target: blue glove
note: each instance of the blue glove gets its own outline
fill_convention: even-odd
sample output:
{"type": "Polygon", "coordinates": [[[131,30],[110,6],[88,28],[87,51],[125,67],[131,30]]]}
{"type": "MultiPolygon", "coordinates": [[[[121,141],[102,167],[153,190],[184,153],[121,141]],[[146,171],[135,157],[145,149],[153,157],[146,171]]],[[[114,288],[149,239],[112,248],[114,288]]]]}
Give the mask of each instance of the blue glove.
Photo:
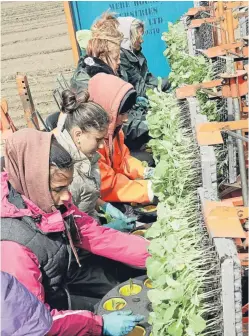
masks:
{"type": "Polygon", "coordinates": [[[108,227],[122,232],[125,232],[133,230],[135,227],[135,222],[133,217],[131,218],[127,218],[126,221],[125,221],[121,219],[117,219],[108,223],[103,225],[104,227],[108,227]]]}
{"type": "Polygon", "coordinates": [[[105,213],[109,214],[112,218],[116,219],[120,219],[127,223],[135,222],[138,219],[135,217],[131,217],[129,218],[126,216],[119,210],[113,206],[109,203],[105,203],[102,205],[102,209],[103,209],[105,213]]]}
{"type": "Polygon", "coordinates": [[[137,323],[143,320],[145,316],[137,315],[132,315],[132,311],[131,310],[127,310],[125,311],[119,311],[111,313],[107,315],[103,315],[104,326],[103,327],[103,335],[106,336],[124,336],[126,335],[133,330],[137,323]]]}
{"type": "Polygon", "coordinates": [[[151,167],[146,167],[144,173],[144,179],[151,179],[154,175],[155,168],[151,167]]]}
{"type": "Polygon", "coordinates": [[[136,104],[144,107],[148,107],[149,103],[148,99],[144,97],[140,96],[138,96],[136,100],[136,104]]]}

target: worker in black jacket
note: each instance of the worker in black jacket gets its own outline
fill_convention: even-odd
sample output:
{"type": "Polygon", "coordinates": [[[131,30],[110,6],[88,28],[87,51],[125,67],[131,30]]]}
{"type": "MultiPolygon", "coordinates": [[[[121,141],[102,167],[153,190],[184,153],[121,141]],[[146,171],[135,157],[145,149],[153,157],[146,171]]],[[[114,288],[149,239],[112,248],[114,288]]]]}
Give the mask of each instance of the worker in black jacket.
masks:
{"type": "MultiPolygon", "coordinates": [[[[149,71],[146,58],[142,52],[142,48],[144,29],[144,23],[141,21],[132,17],[118,17],[119,24],[118,29],[124,35],[124,39],[121,43],[121,49],[120,60],[121,62],[119,71],[120,77],[133,85],[137,92],[139,97],[146,97],[146,90],[149,88],[156,88],[158,85],[158,79],[149,71]]],[[[162,91],[165,91],[169,89],[170,85],[167,78],[162,79],[162,91]]]]}
{"type": "MultiPolygon", "coordinates": [[[[119,17],[118,20],[119,24],[118,28],[124,37],[121,44],[119,75],[122,79],[132,84],[136,90],[138,95],[136,104],[129,114],[128,121],[123,127],[123,129],[125,136],[125,143],[129,149],[135,152],[140,151],[144,148],[150,139],[146,116],[148,110],[149,104],[146,94],[147,89],[151,88],[152,89],[158,87],[158,79],[151,73],[149,71],[146,58],[142,52],[142,47],[144,30],[144,26],[143,22],[132,17],[119,17]]],[[[162,81],[162,90],[165,91],[169,89],[170,85],[166,77],[162,81]]]]}

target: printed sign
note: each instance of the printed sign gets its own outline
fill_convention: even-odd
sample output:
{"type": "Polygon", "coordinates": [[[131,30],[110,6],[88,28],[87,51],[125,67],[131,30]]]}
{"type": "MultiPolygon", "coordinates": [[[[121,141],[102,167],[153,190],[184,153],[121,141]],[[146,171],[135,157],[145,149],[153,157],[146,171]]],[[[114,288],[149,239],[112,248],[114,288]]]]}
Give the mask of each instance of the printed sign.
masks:
{"type": "Polygon", "coordinates": [[[121,16],[130,16],[142,20],[145,24],[145,31],[143,47],[143,52],[147,59],[150,71],[157,76],[166,76],[170,70],[166,59],[163,55],[163,52],[166,48],[165,42],[161,40],[162,33],[168,30],[168,22],[176,22],[189,8],[193,7],[193,1],[110,1],[72,1],[73,14],[76,30],[85,29],[89,29],[94,20],[103,12],[109,9],[121,16]]]}

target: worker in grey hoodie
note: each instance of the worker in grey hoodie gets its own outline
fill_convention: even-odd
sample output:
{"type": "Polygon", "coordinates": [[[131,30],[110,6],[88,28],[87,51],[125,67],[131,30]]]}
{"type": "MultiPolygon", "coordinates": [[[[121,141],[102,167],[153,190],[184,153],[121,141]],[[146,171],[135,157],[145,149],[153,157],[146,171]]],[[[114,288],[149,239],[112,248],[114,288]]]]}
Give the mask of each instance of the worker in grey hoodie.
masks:
{"type": "Polygon", "coordinates": [[[133,229],[135,224],[136,218],[132,217],[128,218],[119,210],[108,202],[104,202],[100,197],[100,173],[98,163],[100,156],[96,151],[103,146],[103,142],[107,132],[110,120],[109,116],[103,108],[95,103],[88,101],[89,97],[88,91],[82,90],[76,94],[70,90],[66,90],[62,92],[62,112],[57,125],[57,129],[53,131],[58,141],[71,156],[74,163],[74,173],[73,180],[70,186],[73,202],[81,211],[85,212],[99,221],[99,213],[103,211],[107,220],[106,226],[121,231],[129,231],[133,229]]]}

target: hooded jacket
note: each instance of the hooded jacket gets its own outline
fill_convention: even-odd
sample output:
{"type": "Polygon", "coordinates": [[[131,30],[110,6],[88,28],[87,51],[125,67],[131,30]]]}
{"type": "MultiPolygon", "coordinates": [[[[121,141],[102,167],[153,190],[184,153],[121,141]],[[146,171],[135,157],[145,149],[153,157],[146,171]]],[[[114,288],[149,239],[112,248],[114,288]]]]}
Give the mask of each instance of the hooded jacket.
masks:
{"type": "Polygon", "coordinates": [[[114,75],[114,73],[110,66],[108,65],[100,59],[99,59],[95,57],[89,56],[85,55],[87,56],[80,57],[77,67],[71,79],[71,88],[76,89],[76,90],[80,88],[83,89],[87,89],[88,85],[89,79],[96,75],[98,73],[103,73],[110,74],[114,75]]]}
{"type": "MultiPolygon", "coordinates": [[[[149,71],[147,61],[141,49],[137,51],[132,50],[130,35],[131,33],[131,26],[135,18],[131,17],[119,17],[118,19],[119,23],[118,30],[123,33],[124,37],[123,41],[121,43],[121,51],[120,60],[121,62],[119,70],[120,77],[126,81],[132,84],[136,90],[139,96],[146,97],[146,90],[150,88],[154,88],[158,86],[158,79],[149,71]]],[[[162,86],[163,91],[167,89],[169,85],[167,79],[164,78],[162,86]]]]}
{"type": "Polygon", "coordinates": [[[6,272],[1,272],[1,328],[0,328],[2,336],[12,335],[19,336],[43,336],[48,333],[52,325],[52,317],[49,311],[43,303],[41,302],[14,277],[6,272]]]}
{"type": "Polygon", "coordinates": [[[88,90],[90,95],[90,99],[104,108],[107,113],[111,116],[112,120],[109,126],[108,132],[108,136],[105,140],[103,148],[99,149],[100,158],[99,163],[101,178],[101,197],[104,201],[111,202],[129,202],[146,203],[150,201],[148,181],[143,180],[144,169],[142,162],[131,156],[128,148],[124,143],[124,135],[121,129],[115,134],[116,121],[121,103],[126,95],[128,91],[132,89],[132,85],[115,76],[100,73],[94,76],[89,82],[88,90]]]}
{"type": "Polygon", "coordinates": [[[76,147],[69,133],[64,128],[63,132],[58,133],[56,137],[58,142],[64,147],[71,156],[74,162],[74,172],[73,181],[69,189],[72,194],[73,202],[81,211],[86,212],[90,216],[98,219],[97,211],[95,209],[97,200],[100,196],[100,175],[98,163],[100,156],[97,152],[91,160],[85,155],[80,151],[76,147]]]}
{"type": "MultiPolygon", "coordinates": [[[[37,225],[37,229],[45,240],[47,236],[51,242],[54,238],[54,244],[58,244],[58,235],[64,237],[67,232],[65,218],[72,216],[76,229],[78,240],[74,239],[74,235],[71,234],[72,240],[70,244],[71,249],[75,251],[75,247],[84,249],[92,253],[112,259],[137,267],[144,267],[148,256],[147,247],[149,242],[136,236],[126,234],[107,228],[98,225],[96,221],[81,211],[69,201],[64,203],[66,210],[62,215],[58,210],[52,211],[52,201],[49,190],[49,154],[52,134],[29,129],[24,129],[15,133],[6,143],[6,153],[5,160],[7,172],[1,173],[1,218],[11,222],[15,219],[22,221],[22,228],[29,224],[22,220],[29,218],[37,225]],[[9,191],[10,185],[20,194],[24,202],[26,208],[20,208],[9,202],[9,191]]],[[[43,266],[39,262],[39,258],[29,247],[14,241],[10,240],[1,240],[1,270],[14,276],[42,302],[45,302],[44,271],[43,266]]],[[[53,320],[53,325],[48,335],[79,335],[89,335],[98,336],[102,334],[103,323],[102,318],[87,311],[79,310],[75,311],[50,309],[53,320]]],[[[53,268],[58,268],[55,257],[53,268]]],[[[0,226],[5,225],[3,219],[0,226]]],[[[31,226],[27,226],[29,230],[33,230],[31,226]]]]}
{"type": "MultiPolygon", "coordinates": [[[[89,80],[94,76],[99,73],[103,73],[108,74],[115,75],[111,67],[101,60],[95,57],[85,56],[80,58],[77,68],[74,73],[70,83],[71,83],[71,88],[75,90],[87,89],[89,80]]],[[[125,126],[124,124],[123,130],[125,137],[125,142],[129,148],[135,150],[140,149],[143,145],[149,141],[148,131],[148,127],[145,118],[145,114],[139,110],[133,109],[129,114],[129,119],[125,126]]],[[[126,77],[122,79],[128,80],[126,77]]],[[[50,118],[52,121],[53,119],[51,116],[50,118]]]]}

